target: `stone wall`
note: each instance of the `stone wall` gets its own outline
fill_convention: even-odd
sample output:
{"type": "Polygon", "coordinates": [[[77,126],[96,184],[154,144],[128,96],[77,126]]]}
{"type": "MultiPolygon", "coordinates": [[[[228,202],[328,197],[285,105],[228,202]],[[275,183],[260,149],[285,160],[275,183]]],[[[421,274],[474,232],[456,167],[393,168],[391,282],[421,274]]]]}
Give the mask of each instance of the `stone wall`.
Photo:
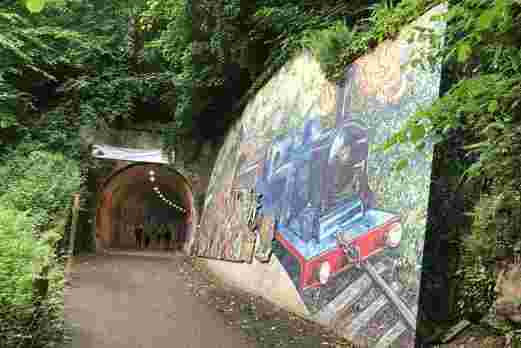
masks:
{"type": "MultiPolygon", "coordinates": [[[[216,154],[216,148],[209,143],[205,144],[194,143],[192,139],[185,138],[178,139],[179,146],[175,153],[174,163],[167,166],[183,176],[191,190],[193,202],[196,211],[194,225],[198,226],[204,199],[216,154]],[[193,161],[193,154],[200,145],[202,148],[198,157],[193,161]]],[[[158,132],[159,124],[150,124],[143,126],[119,130],[111,129],[98,129],[84,128],[80,130],[80,135],[83,141],[83,145],[87,147],[94,144],[102,144],[139,149],[161,149],[163,144],[158,132]]],[[[97,207],[101,199],[101,194],[104,186],[110,178],[125,168],[136,163],[117,160],[92,159],[95,165],[89,169],[89,176],[91,181],[95,182],[96,192],[92,192],[93,198],[87,203],[90,213],[84,215],[85,223],[90,226],[90,232],[84,229],[79,233],[91,233],[95,237],[97,207]]],[[[192,247],[193,239],[185,246],[187,251],[192,247]]],[[[97,240],[98,246],[103,245],[97,240]]]]}

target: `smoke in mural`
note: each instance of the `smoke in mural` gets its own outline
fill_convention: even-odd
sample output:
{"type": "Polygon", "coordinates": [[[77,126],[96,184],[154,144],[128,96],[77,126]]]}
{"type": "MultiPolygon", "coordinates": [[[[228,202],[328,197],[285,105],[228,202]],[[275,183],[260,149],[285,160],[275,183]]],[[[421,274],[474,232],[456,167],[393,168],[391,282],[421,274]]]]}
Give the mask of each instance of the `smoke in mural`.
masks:
{"type": "Polygon", "coordinates": [[[211,227],[205,238],[212,244],[210,234],[223,235],[224,250],[245,261],[245,249],[241,247],[237,232],[247,236],[248,245],[255,244],[254,257],[263,263],[275,256],[287,273],[309,311],[317,320],[349,335],[355,342],[372,347],[413,347],[426,217],[432,158],[418,155],[412,146],[402,145],[388,152],[379,151],[378,147],[403,125],[409,115],[422,106],[429,105],[439,94],[440,66],[421,67],[410,64],[418,53],[425,54],[425,44],[421,42],[408,43],[407,37],[415,32],[413,27],[418,25],[443,31],[443,24],[429,21],[429,16],[444,9],[438,6],[403,32],[397,40],[383,43],[371,53],[357,60],[346,69],[344,82],[335,86],[325,80],[318,64],[309,53],[304,53],[283,69],[259,93],[229,135],[215,167],[203,217],[203,226],[211,227]],[[398,160],[405,157],[410,159],[410,166],[401,171],[392,170],[398,160]],[[226,227],[235,221],[236,230],[226,227]]]}

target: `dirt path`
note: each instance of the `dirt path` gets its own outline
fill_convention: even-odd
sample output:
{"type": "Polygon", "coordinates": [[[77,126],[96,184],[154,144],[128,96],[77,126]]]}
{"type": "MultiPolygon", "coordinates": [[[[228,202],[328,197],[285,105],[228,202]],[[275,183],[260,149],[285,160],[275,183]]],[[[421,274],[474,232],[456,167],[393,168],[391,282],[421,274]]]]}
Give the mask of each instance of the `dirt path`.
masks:
{"type": "Polygon", "coordinates": [[[73,326],[72,348],[79,348],[239,348],[254,348],[255,344],[249,343],[239,330],[228,326],[222,315],[209,306],[204,304],[191,294],[182,274],[184,265],[182,255],[161,258],[143,255],[116,255],[112,254],[79,260],[72,276],[72,287],[67,290],[65,301],[67,321],[73,326]]]}

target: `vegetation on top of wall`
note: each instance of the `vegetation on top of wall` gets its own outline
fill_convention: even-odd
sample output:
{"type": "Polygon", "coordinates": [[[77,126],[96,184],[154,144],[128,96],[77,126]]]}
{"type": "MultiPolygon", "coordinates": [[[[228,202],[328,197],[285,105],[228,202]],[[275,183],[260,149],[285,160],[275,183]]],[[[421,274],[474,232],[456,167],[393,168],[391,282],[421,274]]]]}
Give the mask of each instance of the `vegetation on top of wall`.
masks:
{"type": "Polygon", "coordinates": [[[304,47],[309,47],[320,62],[322,68],[328,78],[333,81],[341,80],[346,67],[360,57],[368,53],[380,43],[386,40],[393,39],[399,34],[401,29],[413,22],[430,9],[445,1],[437,0],[405,0],[395,4],[391,1],[383,1],[372,6],[369,16],[362,21],[349,25],[342,21],[337,21],[325,29],[317,31],[306,31],[303,36],[302,43],[304,47]]]}
{"type": "Polygon", "coordinates": [[[167,1],[148,1],[148,8],[143,18],[149,28],[162,28],[160,37],[150,44],[159,48],[176,77],[176,95],[177,103],[172,122],[164,133],[170,140],[187,129],[197,138],[218,139],[225,134],[232,122],[237,119],[247,100],[300,48],[300,40],[305,30],[326,28],[332,21],[348,17],[363,16],[356,11],[367,6],[368,1],[364,0],[349,2],[330,1],[316,2],[262,0],[242,2],[236,0],[202,1],[171,0],[167,1]]]}

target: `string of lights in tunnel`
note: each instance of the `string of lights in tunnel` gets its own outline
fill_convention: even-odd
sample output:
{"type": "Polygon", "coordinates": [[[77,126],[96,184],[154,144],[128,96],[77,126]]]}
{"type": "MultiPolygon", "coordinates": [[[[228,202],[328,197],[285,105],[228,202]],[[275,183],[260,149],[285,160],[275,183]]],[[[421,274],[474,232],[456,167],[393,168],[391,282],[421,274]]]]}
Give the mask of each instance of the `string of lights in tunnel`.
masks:
{"type": "MultiPolygon", "coordinates": [[[[167,198],[165,196],[161,191],[158,186],[154,186],[153,189],[158,196],[164,203],[177,210],[183,213],[186,213],[186,209],[170,200],[167,198]]],[[[150,182],[154,183],[156,179],[155,177],[155,173],[153,170],[149,170],[149,178],[150,182]]]]}

